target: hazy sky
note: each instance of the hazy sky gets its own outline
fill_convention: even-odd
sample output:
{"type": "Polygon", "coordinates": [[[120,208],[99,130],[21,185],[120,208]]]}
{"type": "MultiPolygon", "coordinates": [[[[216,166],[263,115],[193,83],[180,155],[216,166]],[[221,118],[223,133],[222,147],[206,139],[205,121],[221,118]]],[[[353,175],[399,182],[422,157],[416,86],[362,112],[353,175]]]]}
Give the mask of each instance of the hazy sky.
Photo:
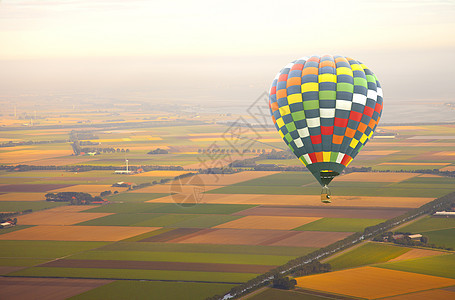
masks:
{"type": "Polygon", "coordinates": [[[126,98],[130,95],[140,95],[152,101],[170,100],[207,103],[250,102],[268,88],[277,71],[289,62],[302,56],[317,54],[338,54],[352,57],[363,62],[376,73],[383,86],[386,101],[397,102],[405,100],[455,101],[453,94],[453,77],[455,45],[455,1],[416,0],[338,1],[213,1],[69,0],[0,0],[0,93],[13,96],[26,92],[45,93],[51,91],[66,93],[77,92],[100,95],[115,95],[126,98]]]}

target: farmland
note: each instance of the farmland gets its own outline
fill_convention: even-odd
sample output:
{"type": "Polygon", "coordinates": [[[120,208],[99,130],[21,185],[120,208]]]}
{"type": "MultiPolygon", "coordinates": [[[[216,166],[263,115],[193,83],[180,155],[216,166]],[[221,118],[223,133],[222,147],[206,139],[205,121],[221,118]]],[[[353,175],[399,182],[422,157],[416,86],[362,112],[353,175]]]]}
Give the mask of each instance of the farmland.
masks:
{"type": "Polygon", "coordinates": [[[358,268],[297,278],[297,285],[300,287],[315,290],[321,290],[336,294],[339,294],[369,299],[376,298],[388,297],[401,294],[451,286],[455,284],[455,280],[447,278],[419,274],[371,267],[363,267],[358,268]],[[383,286],[387,286],[386,290],[383,286]]]}
{"type": "Polygon", "coordinates": [[[375,243],[367,243],[353,250],[348,252],[327,261],[332,265],[332,268],[336,270],[344,269],[385,262],[398,257],[410,251],[410,249],[391,245],[387,245],[375,243]]]}
{"type": "MultiPolygon", "coordinates": [[[[224,293],[233,287],[300,256],[305,255],[378,223],[403,214],[453,190],[454,178],[419,173],[413,170],[447,169],[454,166],[453,143],[443,138],[451,128],[433,125],[392,129],[404,131],[394,139],[373,139],[351,165],[355,167],[372,167],[368,172],[353,172],[339,176],[331,183],[334,202],[329,206],[320,204],[320,187],[309,172],[293,171],[255,171],[250,167],[238,167],[233,174],[201,174],[185,177],[188,173],[227,165],[235,160],[257,158],[256,164],[274,164],[288,166],[302,166],[296,159],[268,159],[259,153],[282,149],[282,142],[274,131],[248,132],[244,134],[259,141],[236,150],[235,138],[226,134],[228,126],[212,124],[211,119],[228,120],[227,116],[201,115],[201,123],[195,124],[189,118],[176,127],[164,119],[151,122],[135,118],[149,118],[147,114],[118,111],[126,121],[119,123],[118,128],[104,127],[110,117],[101,112],[92,114],[92,123],[100,127],[78,128],[75,120],[82,115],[72,114],[67,118],[60,118],[66,128],[44,129],[30,127],[3,131],[0,142],[54,141],[50,143],[39,143],[0,148],[4,169],[0,170],[0,212],[33,211],[17,216],[18,226],[2,231],[0,235],[0,273],[6,276],[2,285],[11,285],[11,293],[18,293],[19,287],[24,286],[24,295],[30,292],[38,279],[50,292],[76,299],[99,299],[101,295],[113,299],[152,294],[169,299],[198,299],[224,293]],[[45,201],[44,195],[49,192],[85,192],[96,196],[105,191],[106,204],[77,206],[45,201]],[[82,147],[101,149],[99,154],[74,155],[68,138],[71,129],[94,137],[80,140],[89,144],[82,147]],[[126,158],[132,170],[144,168],[144,172],[131,175],[114,173],[115,170],[125,170],[126,158]],[[141,186],[137,188],[112,186],[119,181],[141,186]],[[146,154],[158,148],[167,150],[169,154],[146,154]],[[424,136],[431,133],[431,141],[409,138],[413,136],[424,136]],[[223,153],[208,153],[209,149],[222,148],[223,153]],[[114,152],[103,152],[102,148],[114,148],[114,152]],[[34,167],[20,169],[20,164],[34,167]],[[141,126],[125,125],[127,121],[141,126]],[[398,172],[380,173],[376,170],[398,172]]],[[[415,284],[426,275],[448,277],[441,270],[419,271],[428,267],[427,259],[448,256],[430,251],[368,243],[328,260],[336,270],[368,265],[380,266],[368,270],[366,285],[378,285],[373,279],[387,277],[384,272],[411,274],[410,280],[415,284]],[[420,269],[409,269],[409,261],[421,261],[420,269]]],[[[451,222],[424,218],[404,229],[428,234],[430,241],[451,245],[454,227],[451,222]]],[[[301,292],[291,293],[270,289],[256,295],[257,299],[290,299],[301,297],[321,298],[301,292]]],[[[424,277],[430,279],[423,288],[440,288],[431,277],[424,277]]],[[[451,260],[443,261],[435,260],[433,265],[451,264],[451,260]]],[[[408,292],[393,286],[394,293],[408,292]]],[[[370,292],[382,296],[374,287],[370,292]]],[[[174,115],[169,117],[174,122],[178,118],[174,115]]]]}

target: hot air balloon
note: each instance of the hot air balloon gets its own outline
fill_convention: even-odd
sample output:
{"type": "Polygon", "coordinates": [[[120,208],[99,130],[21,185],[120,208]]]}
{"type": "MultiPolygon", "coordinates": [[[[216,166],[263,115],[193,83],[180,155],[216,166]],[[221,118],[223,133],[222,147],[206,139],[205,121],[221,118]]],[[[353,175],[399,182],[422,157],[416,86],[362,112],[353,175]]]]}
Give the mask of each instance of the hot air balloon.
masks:
{"type": "Polygon", "coordinates": [[[284,141],[298,158],[308,169],[322,186],[321,199],[323,203],[331,203],[328,184],[346,168],[373,135],[381,116],[383,105],[383,93],[379,82],[373,72],[367,68],[364,64],[349,57],[324,55],[300,58],[287,65],[278,73],[273,81],[270,91],[269,105],[275,127],[284,141]]]}

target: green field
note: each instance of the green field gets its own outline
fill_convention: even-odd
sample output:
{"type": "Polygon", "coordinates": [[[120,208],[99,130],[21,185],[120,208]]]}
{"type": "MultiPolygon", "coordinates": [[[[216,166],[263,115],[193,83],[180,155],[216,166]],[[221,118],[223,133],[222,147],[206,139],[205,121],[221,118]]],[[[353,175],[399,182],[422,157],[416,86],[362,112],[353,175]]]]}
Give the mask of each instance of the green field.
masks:
{"type": "Polygon", "coordinates": [[[29,258],[46,259],[50,259],[57,258],[97,248],[109,244],[105,242],[80,242],[58,241],[14,241],[2,240],[0,243],[0,249],[1,257],[29,258]]]}
{"type": "Polygon", "coordinates": [[[210,253],[224,253],[231,254],[235,253],[240,254],[262,255],[285,256],[302,256],[316,250],[316,248],[300,247],[263,246],[247,245],[228,245],[206,244],[183,244],[161,243],[156,242],[152,243],[148,242],[116,242],[118,243],[109,244],[96,250],[109,251],[143,251],[166,252],[187,252],[210,253]]]}
{"type": "Polygon", "coordinates": [[[401,261],[393,262],[377,265],[377,267],[409,272],[411,272],[429,275],[445,277],[451,278],[455,278],[455,254],[450,254],[446,255],[434,256],[410,260],[401,261]]]}
{"type": "Polygon", "coordinates": [[[375,225],[385,221],[385,219],[366,219],[344,218],[323,218],[299,227],[293,230],[312,231],[324,231],[347,232],[362,232],[367,227],[375,225]]]}
{"type": "Polygon", "coordinates": [[[391,245],[375,243],[370,242],[360,246],[350,251],[344,253],[332,259],[329,259],[327,262],[331,264],[333,270],[337,270],[350,268],[373,264],[384,262],[397,257],[409,251],[409,248],[399,247],[391,245]]]}
{"type": "Polygon", "coordinates": [[[106,251],[96,250],[77,254],[76,254],[67,258],[70,259],[79,259],[102,260],[121,260],[144,261],[158,261],[181,262],[208,263],[243,264],[268,265],[281,265],[296,257],[294,256],[260,255],[254,254],[222,253],[216,253],[180,252],[134,251],[106,251]]]}
{"type": "Polygon", "coordinates": [[[192,206],[182,206],[172,203],[112,203],[112,204],[100,206],[86,211],[84,212],[94,212],[117,213],[156,213],[179,214],[230,214],[253,207],[256,205],[229,204],[200,204],[192,206]]]}
{"type": "Polygon", "coordinates": [[[429,242],[430,244],[434,244],[437,246],[449,247],[455,249],[455,228],[450,228],[452,229],[447,229],[432,231],[426,232],[423,234],[429,238],[429,242]]]}
{"type": "Polygon", "coordinates": [[[430,231],[446,229],[455,228],[455,218],[434,217],[428,216],[408,225],[401,228],[400,229],[401,232],[420,233],[430,231]]]}
{"type": "Polygon", "coordinates": [[[88,300],[109,299],[113,300],[136,299],[171,299],[200,300],[218,294],[224,294],[236,285],[229,284],[205,283],[167,282],[152,282],[130,281],[115,281],[115,282],[102,286],[69,299],[75,300],[88,300]]]}
{"type": "MultiPolygon", "coordinates": [[[[163,214],[159,214],[143,213],[144,214],[136,213],[118,213],[83,222],[77,224],[77,225],[90,226],[128,226],[161,216],[163,214]]],[[[146,226],[148,225],[143,225],[146,226]]]]}
{"type": "Polygon", "coordinates": [[[0,211],[3,212],[19,212],[30,209],[34,211],[51,208],[59,206],[63,206],[69,204],[67,203],[59,202],[37,201],[0,201],[0,211]]]}
{"type": "Polygon", "coordinates": [[[48,277],[84,278],[134,279],[152,280],[193,281],[211,282],[234,283],[242,283],[259,275],[260,274],[244,273],[203,272],[187,271],[148,270],[126,269],[108,269],[86,268],[65,268],[59,267],[55,268],[43,267],[32,267],[30,268],[10,273],[7,276],[25,276],[48,277]]]}
{"type": "MultiPolygon", "coordinates": [[[[143,202],[163,197],[170,195],[166,193],[121,193],[119,194],[118,194],[107,197],[107,200],[113,202],[143,202]]],[[[137,184],[136,180],[135,181],[137,184]]]]}
{"type": "Polygon", "coordinates": [[[45,259],[25,258],[17,258],[7,257],[9,258],[0,257],[0,266],[33,266],[41,264],[46,262],[50,260],[49,259],[45,259]]]}
{"type": "Polygon", "coordinates": [[[208,214],[204,215],[199,215],[193,218],[176,223],[169,225],[170,227],[191,228],[208,228],[222,224],[231,221],[241,218],[243,216],[223,215],[211,215],[208,214]]]}

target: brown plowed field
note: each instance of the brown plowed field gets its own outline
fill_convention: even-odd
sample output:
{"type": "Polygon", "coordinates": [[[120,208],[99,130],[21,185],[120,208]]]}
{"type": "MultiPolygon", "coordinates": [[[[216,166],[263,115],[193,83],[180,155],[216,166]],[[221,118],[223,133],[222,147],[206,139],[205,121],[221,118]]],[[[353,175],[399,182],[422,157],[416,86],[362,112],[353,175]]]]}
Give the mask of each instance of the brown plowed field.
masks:
{"type": "Polygon", "coordinates": [[[387,298],[387,300],[451,300],[455,299],[455,292],[439,289],[435,289],[437,290],[432,290],[414,293],[396,296],[394,297],[387,298]]]}
{"type": "MultiPolygon", "coordinates": [[[[250,194],[203,194],[199,202],[202,203],[225,204],[242,204],[265,205],[276,205],[326,207],[328,207],[320,202],[320,196],[314,195],[272,195],[250,194]]],[[[329,205],[332,207],[385,207],[410,208],[416,208],[435,199],[433,198],[401,197],[380,197],[358,196],[333,196],[334,201],[329,205]]],[[[161,198],[148,201],[146,202],[174,203],[175,199],[171,196],[161,198]]],[[[192,194],[194,187],[188,187],[185,191],[185,195],[192,194]]],[[[160,192],[165,192],[169,193],[169,189],[166,190],[162,184],[160,192]]],[[[216,188],[213,186],[205,187],[206,191],[216,188]]],[[[143,192],[147,189],[140,189],[135,192],[143,192]]],[[[152,190],[147,190],[147,192],[152,192],[152,190]]],[[[153,190],[153,192],[158,192],[158,190],[153,190]]]]}
{"type": "Polygon", "coordinates": [[[385,176],[383,173],[375,172],[356,172],[343,175],[339,176],[334,179],[334,183],[339,181],[342,182],[400,182],[420,175],[420,173],[387,173],[385,176]]]}
{"type": "Polygon", "coordinates": [[[286,230],[290,230],[306,224],[321,219],[317,217],[291,217],[269,216],[247,216],[242,218],[218,225],[213,228],[223,228],[246,229],[269,229],[286,230]]]}
{"type": "Polygon", "coordinates": [[[112,280],[75,279],[53,278],[15,278],[1,277],[0,281],[1,299],[36,299],[45,300],[66,299],[71,297],[104,285],[113,282],[112,280]]]}
{"type": "Polygon", "coordinates": [[[102,217],[112,214],[110,213],[94,213],[72,212],[63,212],[55,213],[55,211],[40,211],[29,214],[23,215],[18,217],[18,223],[22,225],[71,225],[102,217]]]}
{"type": "MultiPolygon", "coordinates": [[[[289,231],[277,230],[244,229],[243,229],[207,229],[200,233],[187,238],[179,239],[179,243],[213,244],[228,244],[251,245],[263,245],[266,241],[277,238],[283,238],[288,236],[289,231]]],[[[174,242],[172,239],[168,242],[174,242]]]]}
{"type": "Polygon", "coordinates": [[[343,239],[352,234],[353,233],[347,232],[336,232],[314,231],[303,231],[294,235],[276,242],[270,243],[267,245],[276,246],[280,246],[303,247],[315,247],[317,248],[324,247],[337,241],[343,239]]]}
{"type": "Polygon", "coordinates": [[[419,258],[431,256],[447,254],[446,252],[442,252],[438,251],[421,249],[411,249],[411,250],[393,259],[389,260],[389,262],[406,260],[419,258]]]}
{"type": "Polygon", "coordinates": [[[173,240],[167,242],[206,244],[228,244],[253,245],[293,246],[298,247],[322,247],[341,239],[351,234],[343,232],[316,232],[275,230],[253,229],[240,229],[218,228],[216,229],[206,229],[192,235],[173,240]]]}
{"type": "Polygon", "coordinates": [[[362,267],[358,268],[345,270],[296,278],[299,287],[339,294],[369,299],[373,299],[398,295],[408,293],[451,286],[455,284],[455,279],[446,278],[407,272],[371,267],[362,267]]]}
{"type": "Polygon", "coordinates": [[[42,226],[36,226],[0,235],[0,240],[42,240],[65,241],[117,241],[145,233],[161,228],[159,227],[135,227],[113,226],[50,226],[44,225],[42,226]]]}
{"type": "Polygon", "coordinates": [[[306,217],[316,217],[323,218],[321,217],[342,218],[360,218],[383,219],[389,219],[403,214],[409,210],[407,209],[388,209],[384,208],[380,209],[356,208],[325,208],[303,207],[290,207],[268,206],[261,206],[259,207],[253,207],[233,214],[236,215],[241,215],[272,216],[306,217]]]}
{"type": "Polygon", "coordinates": [[[277,266],[238,264],[199,263],[179,262],[151,261],[133,261],[111,260],[76,260],[65,259],[61,260],[57,260],[40,265],[40,267],[53,267],[76,268],[92,268],[115,269],[130,269],[153,270],[193,271],[214,272],[254,273],[264,273],[277,266]]]}
{"type": "Polygon", "coordinates": [[[171,240],[177,239],[188,235],[196,233],[201,231],[203,229],[193,228],[178,228],[167,232],[140,240],[140,242],[167,242],[171,240]]]}
{"type": "Polygon", "coordinates": [[[6,185],[0,185],[0,192],[29,192],[42,193],[47,192],[52,190],[61,189],[67,188],[72,186],[73,185],[57,184],[10,184],[6,185]]]}

